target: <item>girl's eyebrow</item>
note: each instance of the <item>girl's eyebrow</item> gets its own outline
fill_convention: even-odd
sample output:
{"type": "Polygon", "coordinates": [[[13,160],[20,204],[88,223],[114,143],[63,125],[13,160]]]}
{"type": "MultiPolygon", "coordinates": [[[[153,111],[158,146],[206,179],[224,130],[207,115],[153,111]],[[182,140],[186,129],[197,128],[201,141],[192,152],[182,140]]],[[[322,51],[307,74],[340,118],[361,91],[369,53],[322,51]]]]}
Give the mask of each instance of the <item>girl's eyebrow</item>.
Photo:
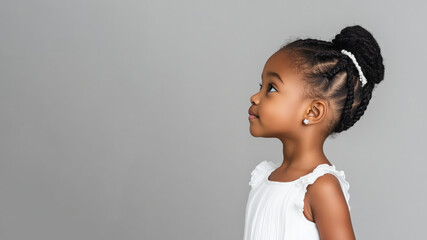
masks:
{"type": "MultiPolygon", "coordinates": [[[[283,84],[283,81],[280,77],[280,75],[274,72],[268,72],[266,73],[267,77],[273,77],[278,78],[283,84]]],[[[261,79],[263,79],[262,72],[261,74],[261,79]]]]}

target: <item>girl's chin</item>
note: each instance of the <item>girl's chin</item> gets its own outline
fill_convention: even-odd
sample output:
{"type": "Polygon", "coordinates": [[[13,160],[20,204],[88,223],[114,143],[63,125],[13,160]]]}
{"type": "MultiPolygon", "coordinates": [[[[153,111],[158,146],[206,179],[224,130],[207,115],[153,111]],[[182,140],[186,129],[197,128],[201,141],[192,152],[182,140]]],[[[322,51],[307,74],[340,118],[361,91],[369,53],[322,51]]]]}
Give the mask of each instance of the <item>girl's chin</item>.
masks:
{"type": "Polygon", "coordinates": [[[256,129],[254,128],[256,127],[250,127],[250,134],[254,137],[260,137],[262,136],[261,132],[256,129]]]}

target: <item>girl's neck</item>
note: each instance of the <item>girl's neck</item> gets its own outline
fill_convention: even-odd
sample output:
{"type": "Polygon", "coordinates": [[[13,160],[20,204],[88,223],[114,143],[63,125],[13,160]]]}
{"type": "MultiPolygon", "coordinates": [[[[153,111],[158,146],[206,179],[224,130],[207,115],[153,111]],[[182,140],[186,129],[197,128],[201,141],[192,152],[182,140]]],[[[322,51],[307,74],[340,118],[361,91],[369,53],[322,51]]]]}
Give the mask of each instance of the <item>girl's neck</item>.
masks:
{"type": "Polygon", "coordinates": [[[306,141],[305,143],[301,142],[291,141],[287,141],[283,143],[283,161],[280,168],[286,169],[289,167],[296,169],[311,169],[315,167],[320,164],[325,163],[330,164],[327,158],[324,153],[323,148],[323,142],[325,141],[315,143],[306,141]]]}

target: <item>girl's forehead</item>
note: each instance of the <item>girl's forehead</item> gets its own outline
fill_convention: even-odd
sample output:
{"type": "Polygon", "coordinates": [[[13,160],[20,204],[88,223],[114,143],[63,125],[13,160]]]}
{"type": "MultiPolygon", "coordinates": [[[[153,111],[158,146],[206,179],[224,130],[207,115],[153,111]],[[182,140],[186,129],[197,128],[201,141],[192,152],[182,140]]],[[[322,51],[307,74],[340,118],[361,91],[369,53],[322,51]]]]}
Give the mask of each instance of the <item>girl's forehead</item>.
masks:
{"type": "Polygon", "coordinates": [[[292,59],[289,54],[282,50],[279,50],[279,51],[275,53],[269,58],[265,64],[264,68],[263,73],[272,72],[274,72],[278,74],[282,79],[286,79],[288,80],[298,78],[298,75],[295,70],[292,59]]]}

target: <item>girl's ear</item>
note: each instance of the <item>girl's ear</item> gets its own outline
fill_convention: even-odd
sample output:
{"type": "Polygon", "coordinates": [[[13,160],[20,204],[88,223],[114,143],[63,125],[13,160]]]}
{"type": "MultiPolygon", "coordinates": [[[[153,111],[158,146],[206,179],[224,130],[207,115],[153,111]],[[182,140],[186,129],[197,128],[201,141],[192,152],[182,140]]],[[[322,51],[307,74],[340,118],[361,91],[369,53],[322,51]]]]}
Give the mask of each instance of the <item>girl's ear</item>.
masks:
{"type": "Polygon", "coordinates": [[[326,116],[327,110],[327,106],[325,102],[320,100],[316,100],[318,101],[313,102],[308,109],[307,109],[305,118],[307,118],[308,119],[310,124],[314,124],[322,121],[322,119],[326,116]]]}

